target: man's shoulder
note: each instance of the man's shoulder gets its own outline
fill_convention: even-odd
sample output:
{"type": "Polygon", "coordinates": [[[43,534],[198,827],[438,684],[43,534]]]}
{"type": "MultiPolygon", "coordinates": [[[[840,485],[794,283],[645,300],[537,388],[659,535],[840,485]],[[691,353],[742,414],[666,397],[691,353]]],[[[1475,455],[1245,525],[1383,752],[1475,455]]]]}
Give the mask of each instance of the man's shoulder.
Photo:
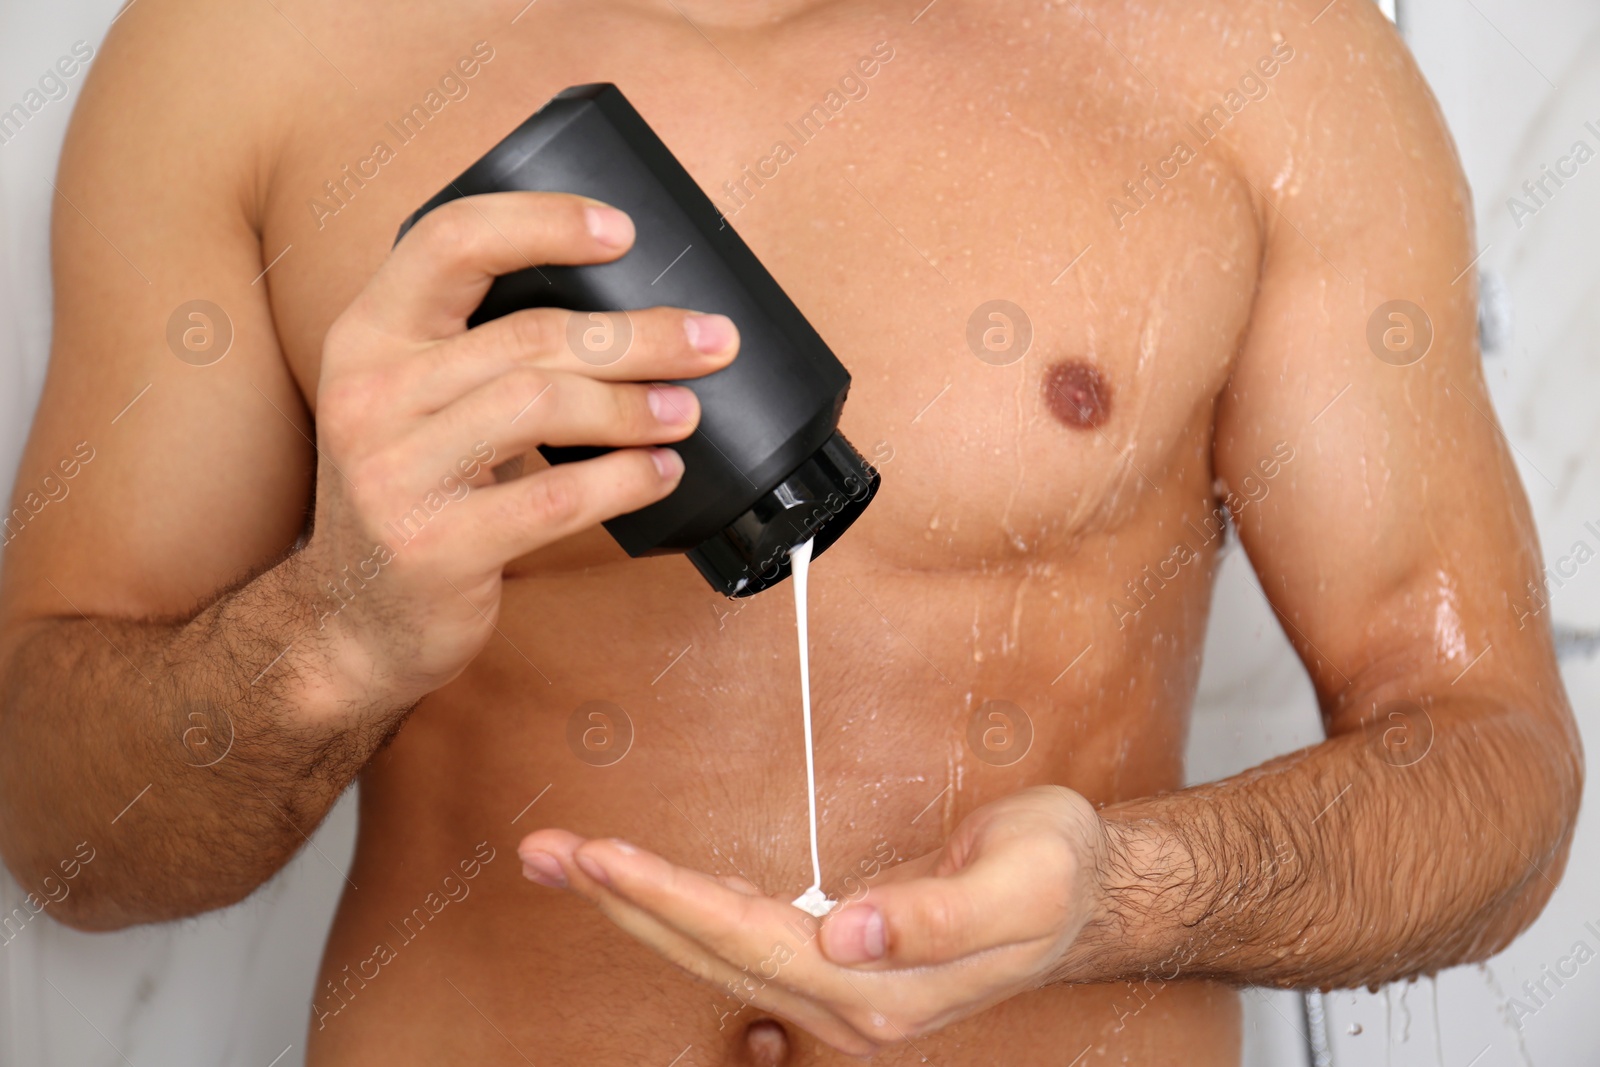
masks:
{"type": "Polygon", "coordinates": [[[1113,49],[1127,57],[1143,54],[1155,66],[1137,73],[1158,90],[1205,85],[1253,63],[1259,54],[1276,46],[1303,59],[1302,68],[1337,77],[1359,71],[1377,77],[1401,75],[1396,62],[1405,52],[1397,30],[1372,0],[1162,0],[1156,4],[1118,11],[1114,16],[1128,37],[1119,41],[1108,25],[1086,12],[1085,17],[1113,49]]]}
{"type": "Polygon", "coordinates": [[[296,47],[315,60],[317,54],[275,5],[218,3],[213,0],[140,0],[124,9],[107,31],[74,114],[73,129],[64,151],[63,170],[82,164],[95,171],[116,170],[136,193],[141,182],[171,185],[195,200],[242,197],[254,201],[261,176],[270,172],[273,143],[286,135],[291,113],[308,92],[307,63],[294,61],[296,47]]]}
{"type": "Polygon", "coordinates": [[[1456,150],[1439,106],[1397,30],[1371,0],[1172,0],[1125,15],[1120,31],[1101,25],[1118,63],[1132,64],[1129,84],[1149,85],[1159,113],[1181,132],[1190,151],[1220,161],[1249,186],[1265,222],[1287,201],[1375,217],[1384,213],[1379,201],[1403,183],[1434,188],[1443,209],[1470,214],[1469,197],[1456,150]]]}
{"type": "MultiPolygon", "coordinates": [[[[1371,0],[1203,0],[1175,15],[1164,39],[1177,93],[1191,110],[1230,127],[1223,136],[1247,176],[1273,181],[1291,169],[1332,159],[1370,162],[1402,146],[1386,141],[1384,131],[1426,139],[1444,129],[1444,116],[1396,28],[1371,0]]],[[[1453,145],[1435,164],[1442,172],[1457,168],[1453,145]]]]}

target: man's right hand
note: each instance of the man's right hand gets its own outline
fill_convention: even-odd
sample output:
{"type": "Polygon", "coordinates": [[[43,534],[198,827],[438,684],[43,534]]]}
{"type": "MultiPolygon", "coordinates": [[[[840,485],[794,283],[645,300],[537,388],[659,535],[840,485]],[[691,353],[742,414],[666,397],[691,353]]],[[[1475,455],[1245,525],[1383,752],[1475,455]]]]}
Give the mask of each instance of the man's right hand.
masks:
{"type": "MultiPolygon", "coordinates": [[[[738,342],[731,322],[664,308],[627,311],[632,343],[621,358],[598,367],[568,347],[569,312],[533,309],[465,328],[496,276],[547,264],[600,264],[626,254],[634,229],[622,213],[577,196],[520,192],[461,199],[429,212],[367,276],[366,243],[345,244],[363,276],[335,275],[265,219],[265,203],[292,186],[262,185],[259,77],[229,77],[183,62],[185,41],[237,33],[244,24],[221,10],[137,6],[118,25],[92,70],[62,154],[53,231],[51,363],[19,476],[0,580],[0,855],[25,887],[39,887],[87,839],[98,855],[52,914],[83,929],[104,929],[189,915],[241,900],[286,863],[413,705],[461,672],[495,631],[504,565],[567,534],[665,497],[679,481],[681,462],[666,446],[691,434],[700,414],[690,393],[647,384],[703,376],[728,364],[738,342]],[[496,483],[504,464],[542,444],[608,446],[607,455],[496,483]],[[193,153],[192,131],[223,124],[242,131],[227,152],[193,153]],[[185,331],[199,303],[214,329],[197,349],[185,331]],[[297,317],[296,286],[318,286],[315,317],[297,317]],[[173,158],[192,161],[190,181],[172,182],[173,158]]],[[[390,224],[367,220],[364,240],[381,239],[390,224]]]]}
{"type": "Polygon", "coordinates": [[[667,496],[682,477],[682,459],[664,444],[688,437],[700,418],[696,395],[681,386],[645,383],[702,376],[728,364],[737,350],[737,331],[729,319],[664,307],[628,312],[633,337],[624,356],[602,366],[581,359],[568,342],[571,311],[546,308],[522,310],[469,329],[465,325],[497,275],[537,265],[601,263],[618,258],[631,246],[635,230],[624,212],[568,194],[509,192],[460,199],[442,205],[419,220],[325,336],[316,405],[319,462],[313,533],[298,556],[319,631],[326,636],[339,691],[357,706],[413,701],[457,676],[485,644],[497,619],[504,565],[527,552],[667,496]],[[613,445],[616,451],[497,483],[490,467],[530,452],[537,445],[613,445]]]}

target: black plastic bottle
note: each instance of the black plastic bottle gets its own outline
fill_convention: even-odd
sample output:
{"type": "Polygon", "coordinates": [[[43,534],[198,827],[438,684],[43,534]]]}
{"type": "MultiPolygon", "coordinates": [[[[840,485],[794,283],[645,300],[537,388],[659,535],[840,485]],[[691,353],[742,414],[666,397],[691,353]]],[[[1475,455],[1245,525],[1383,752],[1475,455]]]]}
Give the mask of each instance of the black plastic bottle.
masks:
{"type": "MultiPolygon", "coordinates": [[[[530,306],[565,307],[579,313],[568,338],[578,339],[588,330],[627,329],[622,316],[585,316],[668,304],[729,316],[740,330],[740,353],[729,367],[702,378],[677,381],[697,393],[703,413],[694,435],[674,445],[686,463],[681,484],[663,500],[603,524],[632,557],[684,551],[714,588],[730,596],[747,596],[782,581],[789,573],[788,548],[811,537],[818,556],[859,516],[877,490],[879,475],[836,430],[851,377],[832,351],[650,127],[615,86],[604,82],[563,90],[408,219],[401,236],[426,212],[459,197],[506,190],[559,191],[593,197],[630,214],[637,242],[613,263],[572,267],[542,265],[496,278],[469,326],[530,306]]],[[[540,447],[551,464],[587,458],[606,449],[540,447]]],[[[614,333],[598,361],[621,358],[624,344],[614,333]]]]}

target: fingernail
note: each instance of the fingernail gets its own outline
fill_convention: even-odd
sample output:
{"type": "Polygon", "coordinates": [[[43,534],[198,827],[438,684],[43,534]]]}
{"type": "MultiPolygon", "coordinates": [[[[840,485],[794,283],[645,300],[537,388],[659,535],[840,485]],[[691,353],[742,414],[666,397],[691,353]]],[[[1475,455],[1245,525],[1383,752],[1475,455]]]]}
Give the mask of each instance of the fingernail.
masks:
{"type": "Polygon", "coordinates": [[[686,387],[658,384],[651,387],[648,393],[648,405],[658,421],[668,425],[680,425],[691,421],[697,408],[697,397],[686,387]]]}
{"type": "Polygon", "coordinates": [[[872,908],[862,927],[861,933],[863,950],[868,959],[875,960],[883,957],[886,947],[886,934],[883,916],[876,908],[872,908]]]}
{"type": "Polygon", "coordinates": [[[729,317],[719,314],[689,314],[684,321],[685,332],[692,347],[705,354],[715,354],[726,350],[736,338],[736,329],[729,317]]]}
{"type": "Polygon", "coordinates": [[[668,448],[657,448],[651,450],[651,457],[659,474],[663,481],[675,481],[683,472],[683,462],[681,457],[675,450],[668,448]]]}
{"type": "Polygon", "coordinates": [[[883,917],[876,907],[849,907],[839,912],[829,920],[824,928],[827,955],[838,963],[849,965],[879,960],[885,955],[886,935],[883,917]]]}
{"type": "Polygon", "coordinates": [[[567,888],[568,880],[558,860],[550,854],[540,851],[533,851],[522,856],[524,877],[539,884],[554,888],[567,888]]]}
{"type": "Polygon", "coordinates": [[[610,876],[601,865],[590,857],[578,854],[575,858],[578,866],[592,879],[602,885],[610,886],[610,876]]]}
{"type": "Polygon", "coordinates": [[[633,232],[631,221],[624,213],[610,207],[593,205],[585,208],[585,222],[590,233],[599,242],[610,247],[623,247],[631,240],[633,232]]]}

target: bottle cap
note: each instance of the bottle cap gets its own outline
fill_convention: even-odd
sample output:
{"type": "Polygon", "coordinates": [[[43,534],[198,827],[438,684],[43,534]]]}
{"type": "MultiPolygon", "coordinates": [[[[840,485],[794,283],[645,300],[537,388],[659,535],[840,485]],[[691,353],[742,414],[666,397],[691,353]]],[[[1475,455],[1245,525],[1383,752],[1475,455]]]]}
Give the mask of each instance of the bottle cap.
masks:
{"type": "Polygon", "coordinates": [[[827,549],[865,509],[879,487],[879,472],[864,460],[841,434],[836,431],[815,453],[719,533],[686,554],[712,586],[730,597],[745,597],[782,582],[790,573],[789,550],[796,544],[813,539],[813,559],[827,549]]]}

